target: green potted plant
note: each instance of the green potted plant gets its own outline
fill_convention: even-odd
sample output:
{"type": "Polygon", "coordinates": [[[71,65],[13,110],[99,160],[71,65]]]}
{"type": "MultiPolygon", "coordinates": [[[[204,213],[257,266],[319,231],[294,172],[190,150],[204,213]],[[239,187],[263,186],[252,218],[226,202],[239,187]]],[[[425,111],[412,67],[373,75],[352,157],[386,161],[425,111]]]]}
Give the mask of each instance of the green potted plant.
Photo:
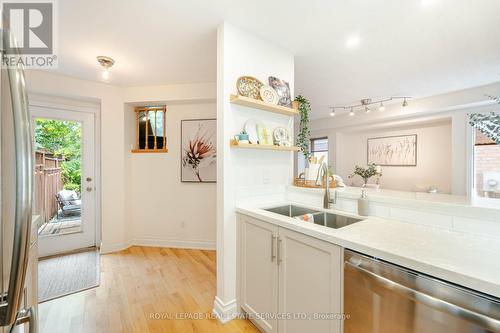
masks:
{"type": "Polygon", "coordinates": [[[294,102],[298,103],[299,117],[300,115],[299,131],[296,142],[297,145],[304,156],[305,160],[308,161],[311,155],[309,148],[310,131],[309,126],[309,116],[311,109],[310,103],[303,95],[299,95],[295,98],[294,102]]]}
{"type": "Polygon", "coordinates": [[[350,175],[347,177],[350,179],[357,175],[361,177],[362,178],[364,182],[365,187],[368,181],[371,177],[376,176],[378,177],[378,180],[382,175],[380,169],[381,168],[374,163],[370,164],[369,163],[367,168],[363,168],[357,165],[356,164],[354,172],[350,175]]]}

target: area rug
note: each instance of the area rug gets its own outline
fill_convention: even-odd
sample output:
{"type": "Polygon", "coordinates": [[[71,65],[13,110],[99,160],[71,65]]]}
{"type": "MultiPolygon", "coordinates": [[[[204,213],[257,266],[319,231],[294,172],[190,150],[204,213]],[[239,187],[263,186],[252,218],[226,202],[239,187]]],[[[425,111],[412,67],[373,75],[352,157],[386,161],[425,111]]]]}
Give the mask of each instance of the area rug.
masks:
{"type": "Polygon", "coordinates": [[[63,296],[95,287],[99,286],[100,266],[100,258],[98,250],[92,250],[83,252],[59,256],[40,260],[38,266],[38,296],[39,302],[43,302],[63,296]]]}

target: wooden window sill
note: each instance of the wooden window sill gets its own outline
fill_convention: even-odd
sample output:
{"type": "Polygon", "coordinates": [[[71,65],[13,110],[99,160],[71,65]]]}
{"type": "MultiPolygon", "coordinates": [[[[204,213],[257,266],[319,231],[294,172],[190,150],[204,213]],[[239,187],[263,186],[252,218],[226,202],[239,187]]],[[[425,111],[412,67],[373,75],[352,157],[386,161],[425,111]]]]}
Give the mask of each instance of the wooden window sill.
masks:
{"type": "Polygon", "coordinates": [[[168,153],[168,148],[164,148],[166,149],[132,149],[131,152],[134,153],[168,153]]]}

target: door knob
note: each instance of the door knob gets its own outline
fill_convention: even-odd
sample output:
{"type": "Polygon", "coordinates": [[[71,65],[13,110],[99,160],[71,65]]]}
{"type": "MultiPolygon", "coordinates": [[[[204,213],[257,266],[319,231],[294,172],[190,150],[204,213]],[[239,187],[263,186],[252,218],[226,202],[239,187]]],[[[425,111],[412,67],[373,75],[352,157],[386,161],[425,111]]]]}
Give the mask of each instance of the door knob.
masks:
{"type": "Polygon", "coordinates": [[[86,191],[91,192],[93,188],[92,187],[88,187],[87,186],[86,191]]]}
{"type": "Polygon", "coordinates": [[[92,180],[92,178],[91,177],[87,177],[86,180],[87,182],[91,182],[92,180]]]}

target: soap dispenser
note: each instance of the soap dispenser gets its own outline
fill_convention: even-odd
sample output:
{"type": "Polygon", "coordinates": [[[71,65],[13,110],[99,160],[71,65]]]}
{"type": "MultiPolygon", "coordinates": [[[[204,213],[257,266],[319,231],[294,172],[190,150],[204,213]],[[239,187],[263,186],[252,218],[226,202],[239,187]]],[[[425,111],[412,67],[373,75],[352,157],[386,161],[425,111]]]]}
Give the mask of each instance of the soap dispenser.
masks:
{"type": "Polygon", "coordinates": [[[362,189],[361,192],[361,196],[358,200],[358,215],[363,216],[368,216],[369,214],[369,201],[367,197],[366,190],[367,189],[362,189]]]}

